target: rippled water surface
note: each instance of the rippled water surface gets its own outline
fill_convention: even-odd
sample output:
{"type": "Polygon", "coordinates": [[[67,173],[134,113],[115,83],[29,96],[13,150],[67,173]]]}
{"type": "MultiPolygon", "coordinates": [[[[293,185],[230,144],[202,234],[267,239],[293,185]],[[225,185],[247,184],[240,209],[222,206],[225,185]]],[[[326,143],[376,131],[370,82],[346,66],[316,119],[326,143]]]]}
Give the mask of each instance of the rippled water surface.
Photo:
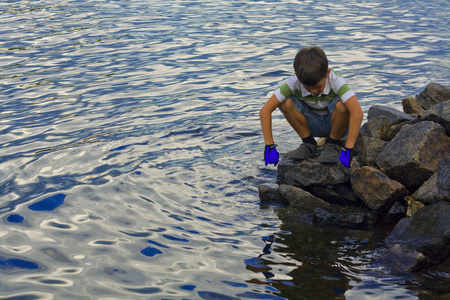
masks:
{"type": "MultiPolygon", "coordinates": [[[[429,273],[395,276],[370,268],[370,264],[383,248],[383,238],[387,231],[305,227],[295,232],[281,224],[272,206],[260,206],[257,191],[257,184],[274,181],[277,170],[262,163],[263,141],[259,125],[258,110],[274,90],[293,72],[291,64],[297,50],[311,44],[321,45],[328,54],[331,66],[343,75],[356,92],[365,113],[371,105],[380,104],[401,108],[401,98],[420,93],[430,81],[449,85],[449,11],[447,1],[340,1],[254,0],[145,0],[110,1],[88,0],[6,0],[0,3],[1,38],[0,43],[0,181],[0,299],[405,299],[445,297],[441,289],[448,274],[429,273]]],[[[298,145],[299,140],[278,112],[273,124],[280,151],[285,152],[298,145]]]]}

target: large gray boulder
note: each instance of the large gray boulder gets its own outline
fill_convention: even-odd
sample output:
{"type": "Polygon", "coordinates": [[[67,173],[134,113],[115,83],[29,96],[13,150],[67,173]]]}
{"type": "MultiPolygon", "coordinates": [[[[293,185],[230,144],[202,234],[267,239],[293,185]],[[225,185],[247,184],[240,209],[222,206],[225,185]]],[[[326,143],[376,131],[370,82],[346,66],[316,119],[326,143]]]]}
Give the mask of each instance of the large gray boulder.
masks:
{"type": "Polygon", "coordinates": [[[311,158],[301,161],[295,161],[288,157],[284,157],[278,165],[277,176],[277,180],[278,184],[285,184],[299,187],[318,186],[336,185],[342,183],[348,182],[350,178],[350,170],[346,168],[340,163],[332,164],[321,164],[317,158],[311,158]]]}
{"type": "Polygon", "coordinates": [[[440,202],[438,203],[426,206],[420,209],[410,217],[402,219],[395,227],[392,233],[386,239],[386,245],[389,247],[399,244],[413,250],[421,252],[426,256],[432,259],[435,264],[444,261],[450,254],[450,203],[446,202],[440,202]]]}
{"type": "Polygon", "coordinates": [[[419,105],[426,110],[437,104],[445,101],[450,100],[450,88],[437,83],[429,83],[422,93],[416,96],[416,99],[419,105]]]}
{"type": "Polygon", "coordinates": [[[374,105],[369,109],[368,114],[368,124],[371,134],[371,136],[379,139],[388,140],[388,134],[391,127],[395,124],[402,122],[402,121],[413,120],[414,118],[407,114],[403,112],[393,108],[385,106],[378,105],[374,105]]]}
{"type": "Polygon", "coordinates": [[[450,100],[447,101],[443,102],[442,102],[433,106],[429,109],[423,113],[422,118],[424,120],[432,121],[438,123],[446,129],[447,135],[450,135],[450,100]]]}
{"type": "Polygon", "coordinates": [[[357,196],[371,209],[382,211],[386,211],[391,207],[394,202],[403,200],[405,196],[409,195],[409,193],[405,186],[397,181],[393,180],[375,168],[365,166],[353,172],[351,176],[351,185],[357,196]]]}
{"type": "Polygon", "coordinates": [[[436,171],[438,163],[441,159],[449,155],[450,143],[450,138],[446,136],[445,129],[440,125],[427,120],[413,125],[405,125],[395,137],[392,141],[390,141],[377,157],[376,162],[379,167],[385,170],[385,172],[390,178],[400,182],[413,192],[422,185],[436,171]]]}

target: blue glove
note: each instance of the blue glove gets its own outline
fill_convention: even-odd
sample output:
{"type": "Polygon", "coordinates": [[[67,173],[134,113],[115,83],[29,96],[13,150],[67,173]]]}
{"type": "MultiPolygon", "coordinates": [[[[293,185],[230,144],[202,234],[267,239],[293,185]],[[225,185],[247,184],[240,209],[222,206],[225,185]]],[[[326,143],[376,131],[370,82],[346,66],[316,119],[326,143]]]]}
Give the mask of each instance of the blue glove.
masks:
{"type": "Polygon", "coordinates": [[[279,154],[276,149],[277,144],[273,144],[271,145],[266,145],[265,147],[264,158],[266,167],[269,164],[274,164],[275,167],[278,164],[279,160],[279,154]]]}
{"type": "Polygon", "coordinates": [[[355,154],[353,149],[348,149],[350,148],[343,147],[340,155],[339,160],[345,167],[350,168],[352,160],[355,154]]]}

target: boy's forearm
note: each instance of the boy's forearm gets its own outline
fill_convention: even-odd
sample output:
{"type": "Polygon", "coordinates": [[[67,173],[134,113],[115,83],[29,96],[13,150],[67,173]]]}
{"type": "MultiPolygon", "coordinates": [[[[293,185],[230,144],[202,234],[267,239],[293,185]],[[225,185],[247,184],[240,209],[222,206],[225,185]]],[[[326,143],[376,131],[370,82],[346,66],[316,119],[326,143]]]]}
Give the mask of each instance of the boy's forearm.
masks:
{"type": "Polygon", "coordinates": [[[264,139],[266,145],[270,145],[274,144],[274,141],[272,133],[272,113],[280,104],[274,93],[264,105],[261,109],[259,113],[262,131],[264,139]]]}
{"type": "Polygon", "coordinates": [[[261,109],[260,114],[260,118],[261,126],[265,144],[270,145],[274,144],[274,138],[273,140],[272,130],[271,113],[266,111],[263,109],[261,109]]]}
{"type": "Polygon", "coordinates": [[[359,132],[361,125],[363,116],[362,112],[358,114],[350,114],[349,127],[347,138],[345,145],[345,147],[350,149],[354,148],[359,132]]]}

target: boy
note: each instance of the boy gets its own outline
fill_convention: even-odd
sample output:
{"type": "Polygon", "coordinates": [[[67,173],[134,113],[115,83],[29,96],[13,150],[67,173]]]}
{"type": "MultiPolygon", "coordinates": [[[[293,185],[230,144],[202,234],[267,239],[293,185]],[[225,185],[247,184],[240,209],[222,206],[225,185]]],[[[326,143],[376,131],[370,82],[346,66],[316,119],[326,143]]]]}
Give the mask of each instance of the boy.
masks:
{"type": "Polygon", "coordinates": [[[342,77],[328,67],[328,60],[323,50],[316,46],[300,49],[293,62],[295,74],[286,81],[268,100],[260,110],[260,120],[265,143],[265,164],[278,164],[279,158],[272,134],[272,121],[271,114],[278,106],[286,119],[303,141],[299,148],[287,154],[295,160],[303,160],[317,155],[317,143],[314,137],[326,137],[324,148],[319,158],[320,162],[326,164],[340,162],[349,169],[353,155],[353,150],[360,128],[363,116],[362,110],[355,94],[348,86],[342,77]],[[339,139],[348,131],[348,136],[344,148],[342,148],[339,139]]]}

